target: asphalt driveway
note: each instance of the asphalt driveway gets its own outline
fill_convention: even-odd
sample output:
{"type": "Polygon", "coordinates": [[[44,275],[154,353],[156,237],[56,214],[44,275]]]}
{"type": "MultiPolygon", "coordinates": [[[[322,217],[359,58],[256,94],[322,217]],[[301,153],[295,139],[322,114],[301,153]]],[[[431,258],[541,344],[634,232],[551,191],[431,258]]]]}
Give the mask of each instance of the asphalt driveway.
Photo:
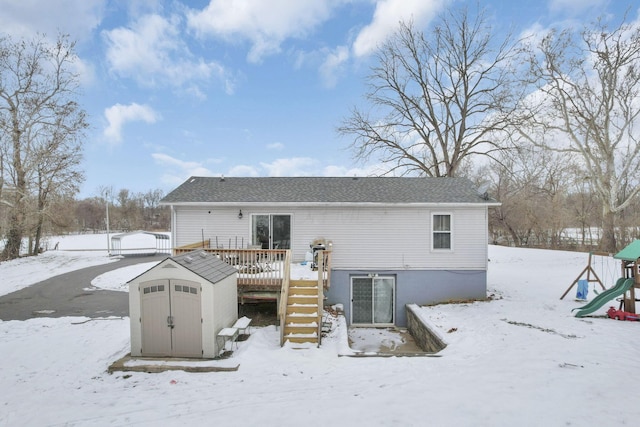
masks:
{"type": "Polygon", "coordinates": [[[87,290],[91,285],[91,281],[96,277],[106,272],[131,265],[152,262],[158,262],[166,258],[167,254],[150,256],[130,256],[111,263],[89,267],[53,277],[20,290],[0,297],[0,319],[4,321],[13,320],[24,320],[37,317],[53,317],[78,316],[93,318],[112,316],[124,317],[129,315],[128,296],[126,292],[104,290],[100,289],[87,290]]]}

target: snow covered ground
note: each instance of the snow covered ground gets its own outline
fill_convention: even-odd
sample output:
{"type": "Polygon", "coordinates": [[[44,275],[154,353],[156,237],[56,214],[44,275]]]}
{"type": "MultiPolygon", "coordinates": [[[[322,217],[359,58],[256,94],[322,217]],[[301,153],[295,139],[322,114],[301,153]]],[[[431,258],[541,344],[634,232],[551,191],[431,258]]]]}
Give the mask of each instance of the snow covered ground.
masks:
{"type": "MultiPolygon", "coordinates": [[[[158,374],[105,372],[110,364],[129,352],[129,320],[117,318],[91,320],[77,317],[0,322],[0,426],[189,426],[212,425],[235,426],[342,426],[591,426],[636,425],[640,419],[638,388],[640,352],[640,322],[623,322],[600,318],[574,318],[570,311],[577,306],[574,287],[564,300],[558,299],[587,264],[587,254],[510,248],[490,246],[489,301],[424,307],[422,312],[449,344],[437,357],[352,358],[338,356],[348,353],[345,323],[341,320],[320,348],[297,350],[279,346],[276,327],[252,328],[251,334],[225,363],[240,365],[237,372],[189,373],[173,371],[158,374]]],[[[0,264],[0,294],[5,294],[61,272],[110,261],[105,252],[56,252],[0,264]]],[[[91,282],[96,287],[126,291],[124,283],[153,265],[141,264],[105,274],[91,282]]],[[[619,275],[618,263],[597,256],[592,266],[609,288],[619,275]]],[[[595,314],[604,314],[608,305],[595,314]]],[[[595,296],[591,285],[589,297],[595,296]]]]}

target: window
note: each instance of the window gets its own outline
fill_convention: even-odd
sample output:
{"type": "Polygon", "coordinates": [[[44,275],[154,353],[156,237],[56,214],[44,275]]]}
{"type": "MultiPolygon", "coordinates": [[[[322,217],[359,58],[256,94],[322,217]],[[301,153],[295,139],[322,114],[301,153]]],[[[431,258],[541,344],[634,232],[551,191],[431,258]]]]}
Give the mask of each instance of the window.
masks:
{"type": "Polygon", "coordinates": [[[451,240],[451,214],[433,214],[432,217],[433,239],[433,250],[448,250],[452,249],[451,240]]]}

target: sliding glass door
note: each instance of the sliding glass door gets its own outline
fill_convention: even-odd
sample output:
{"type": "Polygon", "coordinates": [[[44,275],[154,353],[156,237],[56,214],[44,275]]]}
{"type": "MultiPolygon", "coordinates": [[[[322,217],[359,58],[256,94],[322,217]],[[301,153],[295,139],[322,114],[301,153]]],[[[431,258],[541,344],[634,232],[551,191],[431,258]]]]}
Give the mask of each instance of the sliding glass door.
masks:
{"type": "Polygon", "coordinates": [[[352,324],[371,325],[394,325],[395,277],[373,277],[363,276],[361,277],[352,277],[351,282],[351,310],[352,324]]]}
{"type": "Polygon", "coordinates": [[[291,215],[287,214],[254,214],[252,217],[252,238],[251,236],[252,245],[259,245],[263,249],[290,249],[291,229],[291,215]]]}

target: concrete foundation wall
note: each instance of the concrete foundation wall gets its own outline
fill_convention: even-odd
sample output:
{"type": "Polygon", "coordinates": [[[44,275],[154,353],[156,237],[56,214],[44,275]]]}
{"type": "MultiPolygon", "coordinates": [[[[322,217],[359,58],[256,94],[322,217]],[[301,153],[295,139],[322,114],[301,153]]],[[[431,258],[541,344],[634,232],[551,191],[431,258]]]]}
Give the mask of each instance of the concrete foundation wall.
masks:
{"type": "Polygon", "coordinates": [[[420,307],[414,304],[410,304],[406,306],[407,318],[407,328],[420,348],[429,353],[436,353],[445,348],[447,344],[437,332],[433,326],[429,324],[428,320],[421,316],[420,307]]]}

